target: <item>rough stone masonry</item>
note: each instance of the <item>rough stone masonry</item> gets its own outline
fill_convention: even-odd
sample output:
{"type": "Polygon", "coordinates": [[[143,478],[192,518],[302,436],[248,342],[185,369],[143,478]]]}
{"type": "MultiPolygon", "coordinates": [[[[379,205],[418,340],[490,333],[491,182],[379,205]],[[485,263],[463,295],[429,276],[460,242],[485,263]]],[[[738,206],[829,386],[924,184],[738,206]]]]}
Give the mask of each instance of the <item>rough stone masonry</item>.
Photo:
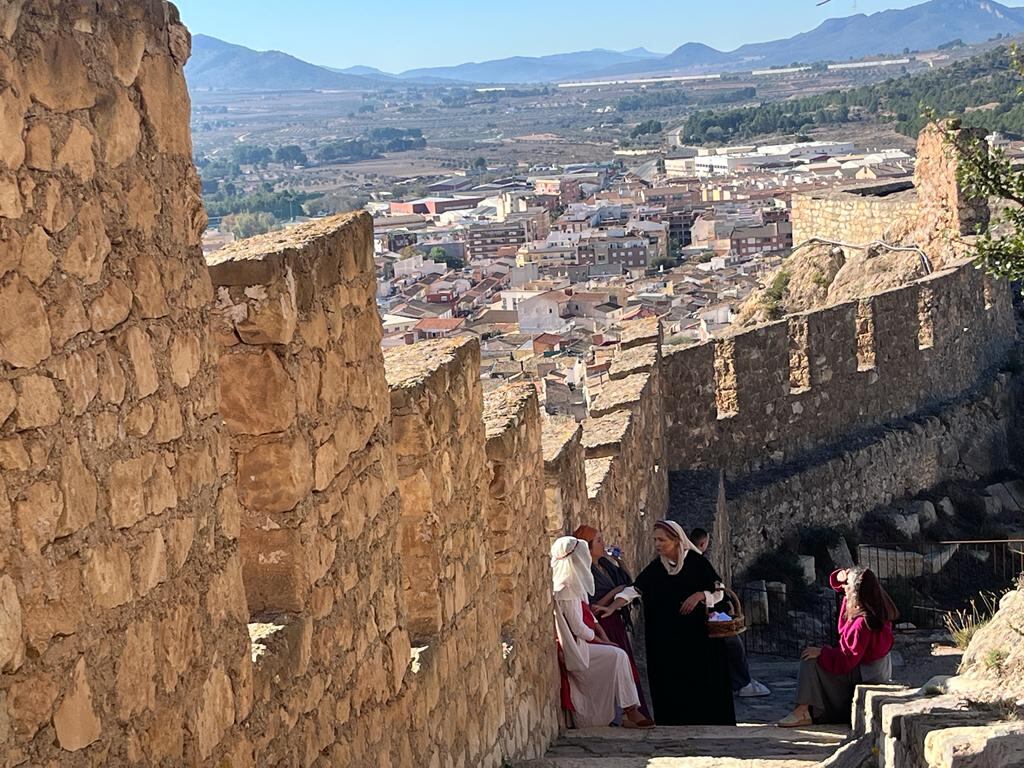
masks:
{"type": "MultiPolygon", "coordinates": [[[[191,156],[188,95],[182,72],[191,42],[172,5],[158,0],[0,1],[0,765],[485,766],[541,755],[557,731],[557,679],[548,600],[550,538],[587,521],[605,528],[638,567],[649,557],[649,523],[666,513],[669,467],[770,468],[870,423],[877,425],[964,397],[996,366],[1012,337],[1006,289],[956,264],[920,284],[817,312],[663,357],[657,321],[641,321],[625,330],[609,384],[582,428],[541,423],[535,392],[517,386],[483,396],[475,341],[444,341],[382,355],[374,297],[371,220],[364,214],[337,217],[239,244],[204,265],[199,242],[206,222],[191,156]]],[[[927,430],[956,442],[961,421],[955,414],[927,430]]]]}

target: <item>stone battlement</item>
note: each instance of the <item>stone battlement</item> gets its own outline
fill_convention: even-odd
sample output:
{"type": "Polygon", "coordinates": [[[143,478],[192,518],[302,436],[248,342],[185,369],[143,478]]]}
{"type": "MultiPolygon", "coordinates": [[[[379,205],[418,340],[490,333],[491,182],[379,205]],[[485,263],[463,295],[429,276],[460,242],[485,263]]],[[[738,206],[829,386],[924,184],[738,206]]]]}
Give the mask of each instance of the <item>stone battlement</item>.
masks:
{"type": "Polygon", "coordinates": [[[722,468],[740,473],[785,460],[824,443],[954,398],[974,386],[986,372],[1004,359],[1015,338],[1009,286],[992,280],[967,263],[933,274],[913,284],[863,299],[801,314],[668,354],[664,360],[665,380],[673,390],[665,399],[671,469],[722,468]]]}

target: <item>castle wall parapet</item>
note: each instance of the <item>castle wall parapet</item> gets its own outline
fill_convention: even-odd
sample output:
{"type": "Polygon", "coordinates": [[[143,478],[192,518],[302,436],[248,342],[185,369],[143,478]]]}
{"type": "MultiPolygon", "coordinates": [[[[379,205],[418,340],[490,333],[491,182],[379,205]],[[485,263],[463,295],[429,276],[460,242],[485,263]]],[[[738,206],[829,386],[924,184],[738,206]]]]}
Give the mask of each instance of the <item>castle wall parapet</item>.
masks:
{"type": "Polygon", "coordinates": [[[497,590],[495,609],[502,620],[502,644],[506,665],[505,687],[506,713],[502,737],[504,753],[540,758],[544,746],[557,735],[559,675],[551,640],[551,619],[553,608],[545,495],[544,464],[539,402],[536,387],[531,383],[504,385],[484,395],[484,416],[487,438],[486,449],[489,474],[487,509],[488,540],[497,590]]]}
{"type": "Polygon", "coordinates": [[[542,432],[545,486],[545,503],[548,537],[552,540],[572,531],[585,522],[584,518],[587,501],[587,491],[585,463],[585,450],[582,444],[582,427],[574,421],[560,421],[545,420],[542,432]]]}
{"type": "Polygon", "coordinates": [[[199,244],[206,223],[191,155],[188,94],[181,68],[189,53],[189,35],[169,4],[103,1],[86,3],[6,2],[0,15],[0,362],[0,763],[7,765],[209,764],[242,746],[234,727],[249,716],[252,673],[239,541],[240,516],[232,501],[232,466],[217,411],[216,380],[217,351],[207,324],[212,291],[199,244]]]}
{"type": "Polygon", "coordinates": [[[1015,337],[1009,285],[990,279],[970,263],[962,263],[909,285],[855,301],[791,316],[782,320],[667,354],[664,361],[669,465],[674,469],[720,468],[742,473],[798,456],[818,445],[952,399],[976,384],[985,372],[1003,360],[1015,337]]]}

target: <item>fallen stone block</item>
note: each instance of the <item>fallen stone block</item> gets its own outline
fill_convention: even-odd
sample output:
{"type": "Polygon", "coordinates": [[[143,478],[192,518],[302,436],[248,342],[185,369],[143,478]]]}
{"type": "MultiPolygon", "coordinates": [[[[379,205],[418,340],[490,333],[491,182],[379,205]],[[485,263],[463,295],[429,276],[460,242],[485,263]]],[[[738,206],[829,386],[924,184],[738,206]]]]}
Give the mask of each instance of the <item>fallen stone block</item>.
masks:
{"type": "Polygon", "coordinates": [[[924,571],[929,574],[934,575],[939,573],[949,562],[958,550],[959,546],[955,544],[946,546],[939,550],[934,551],[925,556],[924,563],[924,571]]]}
{"type": "Polygon", "coordinates": [[[925,500],[911,502],[907,510],[907,515],[913,515],[917,517],[920,529],[925,529],[934,524],[938,521],[938,515],[935,506],[932,502],[925,500]]]}
{"type": "Polygon", "coordinates": [[[961,726],[932,731],[925,737],[923,758],[931,768],[1018,768],[1024,764],[1024,723],[1000,723],[986,726],[961,726]]]}
{"type": "Polygon", "coordinates": [[[1004,484],[1005,487],[1016,502],[1019,508],[1024,509],[1024,480],[1014,480],[1004,484]]]}
{"type": "Polygon", "coordinates": [[[904,536],[908,539],[912,539],[920,535],[922,526],[920,520],[916,514],[911,514],[893,513],[887,517],[887,520],[904,536]]]}
{"type": "Polygon", "coordinates": [[[744,586],[742,595],[747,623],[751,625],[763,625],[769,623],[769,596],[766,581],[760,580],[748,583],[744,586]]]}
{"type": "Polygon", "coordinates": [[[949,497],[945,497],[939,501],[936,507],[938,514],[947,519],[950,519],[956,516],[956,509],[952,501],[949,497]]]}
{"type": "Polygon", "coordinates": [[[985,516],[991,518],[998,517],[1002,512],[1003,508],[1001,499],[997,496],[989,495],[983,495],[981,499],[983,506],[985,516]]]}
{"type": "Polygon", "coordinates": [[[1009,489],[1004,484],[998,483],[986,487],[985,491],[990,496],[998,499],[1001,507],[1001,511],[1018,512],[1022,509],[1009,489]]]}
{"type": "Polygon", "coordinates": [[[816,579],[816,566],[814,556],[808,555],[798,555],[797,560],[802,572],[804,583],[809,585],[815,583],[816,579]]]}
{"type": "Polygon", "coordinates": [[[840,537],[837,543],[827,548],[827,552],[829,556],[833,568],[850,568],[854,566],[854,561],[847,542],[844,537],[840,537]]]}

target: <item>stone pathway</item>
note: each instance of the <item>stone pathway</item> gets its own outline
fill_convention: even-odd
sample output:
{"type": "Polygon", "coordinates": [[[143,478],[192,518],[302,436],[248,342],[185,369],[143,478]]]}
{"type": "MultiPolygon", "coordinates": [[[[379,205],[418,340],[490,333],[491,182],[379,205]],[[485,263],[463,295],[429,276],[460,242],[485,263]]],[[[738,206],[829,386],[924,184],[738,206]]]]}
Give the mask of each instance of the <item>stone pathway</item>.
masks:
{"type": "MultiPolygon", "coordinates": [[[[737,727],[659,727],[646,731],[611,728],[581,729],[565,732],[542,759],[516,764],[517,768],[811,768],[833,754],[846,737],[849,729],[843,726],[820,726],[796,730],[780,729],[772,725],[791,711],[796,689],[797,660],[751,654],[748,658],[752,675],[771,689],[771,697],[736,699],[737,727]]],[[[919,687],[935,674],[953,674],[960,655],[951,649],[932,649],[929,644],[941,638],[941,634],[920,633],[916,635],[900,635],[897,639],[894,676],[899,682],[919,687]]]]}
{"type": "Polygon", "coordinates": [[[645,731],[616,728],[579,729],[564,734],[542,759],[518,764],[517,768],[752,768],[757,765],[766,768],[811,768],[832,754],[845,737],[847,729],[842,727],[819,727],[791,730],[770,726],[745,725],[736,727],[658,727],[645,731]]]}

